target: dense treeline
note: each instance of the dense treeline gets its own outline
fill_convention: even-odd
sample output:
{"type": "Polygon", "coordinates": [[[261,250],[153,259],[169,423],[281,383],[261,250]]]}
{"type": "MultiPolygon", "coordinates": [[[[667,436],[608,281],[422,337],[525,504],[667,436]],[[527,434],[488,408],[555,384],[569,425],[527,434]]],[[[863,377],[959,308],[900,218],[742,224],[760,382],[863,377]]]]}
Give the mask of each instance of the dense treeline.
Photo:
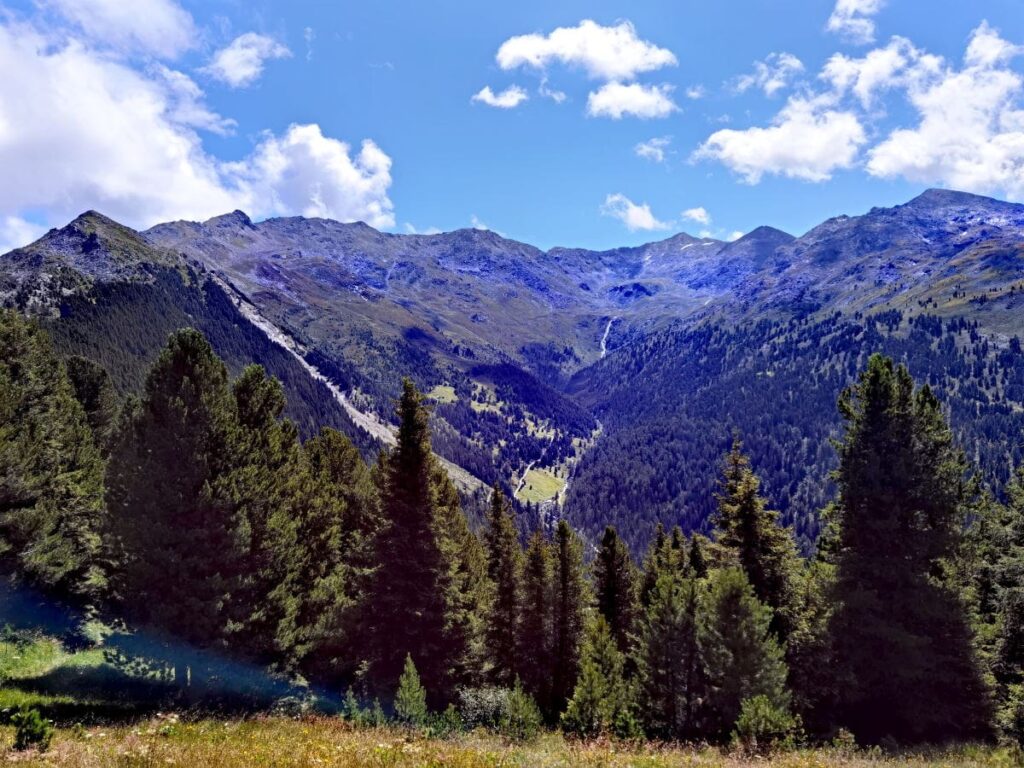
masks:
{"type": "Polygon", "coordinates": [[[821,531],[819,511],[836,491],[829,478],[837,459],[829,441],[840,428],[834,405],[839,394],[876,350],[907,365],[919,380],[930,384],[945,404],[956,436],[986,480],[1001,493],[1024,458],[1024,357],[1018,340],[998,350],[969,320],[921,315],[909,317],[895,310],[865,317],[836,315],[824,319],[806,318],[731,326],[712,325],[659,332],[619,349],[575,378],[569,390],[600,418],[606,433],[578,464],[564,514],[594,541],[608,522],[614,523],[637,555],[659,522],[709,534],[714,511],[713,490],[714,467],[729,446],[733,429],[742,431],[753,463],[763,478],[766,496],[796,533],[800,551],[810,553],[821,531]]]}
{"type": "MultiPolygon", "coordinates": [[[[734,739],[762,747],[802,738],[827,739],[846,728],[861,742],[920,743],[1024,736],[1024,473],[1019,474],[1004,505],[985,493],[949,428],[938,397],[888,358],[875,354],[838,401],[845,431],[837,444],[835,492],[814,559],[800,558],[794,536],[768,504],[738,435],[714,468],[713,527],[708,536],[658,528],[639,566],[615,528],[608,526],[592,559],[567,521],[531,534],[524,548],[509,501],[496,485],[482,535],[471,530],[452,484],[431,451],[429,409],[408,379],[397,406],[398,445],[369,468],[346,437],[329,427],[304,442],[285,412],[283,387],[256,365],[232,379],[204,336],[195,330],[176,331],[150,369],[140,395],[118,406],[101,367],[59,357],[45,332],[10,312],[0,318],[0,558],[6,574],[101,617],[124,619],[132,628],[266,668],[346,697],[344,712],[360,722],[386,715],[414,725],[447,708],[444,723],[524,723],[535,715],[571,734],[719,741],[734,739]]],[[[193,655],[172,670],[184,697],[202,697],[217,681],[193,655]]]]}

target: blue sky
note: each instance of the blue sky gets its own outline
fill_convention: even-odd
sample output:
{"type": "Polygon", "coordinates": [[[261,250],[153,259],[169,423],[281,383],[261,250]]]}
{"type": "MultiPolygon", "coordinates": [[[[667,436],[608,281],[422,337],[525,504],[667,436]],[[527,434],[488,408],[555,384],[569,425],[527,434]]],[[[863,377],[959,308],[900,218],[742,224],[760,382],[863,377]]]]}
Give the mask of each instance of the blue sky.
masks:
{"type": "Polygon", "coordinates": [[[144,0],[41,0],[0,4],[0,169],[0,248],[15,246],[91,207],[140,228],[170,218],[201,219],[239,206],[255,217],[301,214],[366,221],[394,233],[483,226],[540,246],[610,247],[658,239],[680,230],[727,238],[765,223],[799,234],[829,216],[903,202],[929,186],[948,186],[1010,199],[1024,199],[1024,5],[1017,0],[671,0],[652,2],[280,2],[144,0]]]}

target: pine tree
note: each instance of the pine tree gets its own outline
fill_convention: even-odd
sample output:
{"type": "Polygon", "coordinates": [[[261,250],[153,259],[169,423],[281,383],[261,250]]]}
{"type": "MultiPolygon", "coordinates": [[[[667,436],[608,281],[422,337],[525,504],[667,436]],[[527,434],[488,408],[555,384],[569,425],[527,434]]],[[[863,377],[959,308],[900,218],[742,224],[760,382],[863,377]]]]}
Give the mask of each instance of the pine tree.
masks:
{"type": "Polygon", "coordinates": [[[650,605],[652,593],[659,578],[670,569],[672,561],[670,546],[662,524],[658,522],[655,533],[650,543],[642,565],[642,576],[640,580],[639,597],[640,608],[644,609],[650,605]]]}
{"type": "Polygon", "coordinates": [[[413,384],[406,379],[398,407],[399,425],[397,445],[389,456],[381,478],[384,526],[376,541],[377,568],[367,610],[366,652],[369,658],[371,682],[380,690],[392,690],[401,672],[406,654],[420,659],[420,673],[429,692],[439,703],[447,700],[462,674],[459,665],[481,650],[478,631],[481,623],[474,600],[485,585],[485,563],[479,543],[472,535],[458,506],[458,495],[431,453],[427,410],[413,384]]]}
{"type": "Polygon", "coordinates": [[[425,724],[429,713],[427,705],[427,695],[411,656],[407,654],[399,681],[394,701],[394,709],[396,717],[402,724],[419,727],[425,724]]]}
{"type": "Polygon", "coordinates": [[[717,526],[720,532],[718,541],[736,556],[759,600],[773,608],[772,628],[784,642],[796,623],[794,582],[799,565],[795,545],[790,531],[779,524],[777,513],[767,508],[765,500],[759,493],[760,481],[751,469],[749,460],[742,450],[742,443],[737,435],[726,459],[718,496],[717,526]]]}
{"type": "Polygon", "coordinates": [[[579,675],[571,698],[561,718],[562,727],[568,732],[585,737],[607,734],[626,736],[636,735],[637,729],[633,706],[634,694],[624,674],[624,657],[604,616],[599,615],[589,625],[583,647],[579,675]]]}
{"type": "Polygon", "coordinates": [[[550,545],[538,530],[531,538],[525,556],[523,587],[522,614],[518,653],[520,674],[524,687],[536,700],[541,708],[550,718],[552,711],[551,705],[553,666],[554,606],[553,566],[550,545]]]}
{"type": "Polygon", "coordinates": [[[513,517],[499,485],[495,483],[492,493],[487,535],[488,574],[494,590],[488,613],[486,637],[491,678],[495,684],[510,687],[519,674],[519,630],[522,608],[522,552],[516,534],[513,517]]]}
{"type": "Polygon", "coordinates": [[[836,574],[830,630],[839,698],[838,721],[866,743],[887,737],[906,742],[974,738],[985,734],[991,710],[972,649],[972,636],[964,604],[949,576],[962,543],[967,464],[954,444],[939,403],[927,385],[916,390],[908,370],[879,355],[873,355],[855,387],[844,392],[838,403],[847,428],[839,445],[838,496],[834,509],[836,574]]]}
{"type": "Polygon", "coordinates": [[[117,423],[120,408],[118,397],[109,374],[101,365],[80,356],[71,356],[66,361],[67,373],[75,395],[85,412],[88,423],[93,433],[94,441],[99,449],[105,453],[109,451],[117,423]]]}
{"type": "Polygon", "coordinates": [[[554,579],[552,704],[555,711],[562,712],[571,694],[579,672],[580,652],[584,627],[584,613],[587,602],[586,586],[583,572],[582,543],[565,520],[560,520],[556,529],[554,545],[554,579]]]}
{"type": "Polygon", "coordinates": [[[791,697],[786,687],[787,668],[783,659],[783,651],[770,629],[771,609],[758,601],[743,571],[738,568],[726,568],[713,572],[702,595],[698,616],[697,636],[707,681],[706,726],[709,734],[725,737],[738,718],[744,700],[757,696],[765,696],[775,708],[787,709],[791,697]]]}
{"type": "Polygon", "coordinates": [[[635,612],[636,590],[635,582],[636,578],[635,570],[626,545],[618,536],[613,526],[608,526],[605,531],[594,566],[594,578],[598,609],[607,621],[620,651],[627,652],[629,648],[629,636],[632,630],[635,612]]]}
{"type": "Polygon", "coordinates": [[[50,594],[93,605],[106,591],[106,563],[99,536],[104,523],[103,483],[104,463],[80,403],[47,334],[36,323],[22,319],[9,310],[0,310],[0,562],[5,570],[50,594]]]}
{"type": "Polygon", "coordinates": [[[371,474],[354,445],[342,434],[327,427],[303,446],[305,461],[293,480],[301,490],[291,507],[288,520],[275,525],[282,533],[279,546],[284,577],[274,595],[283,615],[276,632],[279,645],[287,650],[292,665],[308,678],[323,684],[336,684],[354,674],[354,651],[358,643],[356,631],[372,573],[373,539],[380,525],[379,502],[371,474]]]}
{"type": "Polygon", "coordinates": [[[704,673],[697,640],[698,587],[695,579],[677,572],[661,573],[650,595],[650,602],[637,621],[636,662],[646,729],[652,735],[668,739],[692,738],[698,734],[699,705],[705,694],[704,673]]]}
{"type": "Polygon", "coordinates": [[[135,623],[182,639],[197,647],[210,647],[223,641],[229,617],[228,600],[239,570],[241,551],[237,545],[235,509],[223,494],[223,482],[233,468],[235,416],[226,368],[200,333],[188,328],[174,333],[148,374],[143,399],[127,415],[120,428],[107,477],[111,530],[119,552],[118,596],[128,618],[135,623]]]}

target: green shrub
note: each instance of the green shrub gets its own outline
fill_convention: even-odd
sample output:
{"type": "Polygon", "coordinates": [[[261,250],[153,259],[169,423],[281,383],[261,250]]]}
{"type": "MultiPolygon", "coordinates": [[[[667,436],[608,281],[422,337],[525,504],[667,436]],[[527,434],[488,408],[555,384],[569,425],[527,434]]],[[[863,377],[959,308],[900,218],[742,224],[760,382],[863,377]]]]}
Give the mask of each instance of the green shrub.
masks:
{"type": "Polygon", "coordinates": [[[432,738],[445,739],[449,738],[463,731],[463,721],[458,711],[454,705],[450,704],[443,712],[429,716],[426,729],[427,735],[432,738]]]}
{"type": "Polygon", "coordinates": [[[792,743],[799,723],[786,709],[773,704],[770,698],[764,695],[760,695],[743,700],[733,733],[733,740],[745,751],[753,753],[762,753],[769,752],[781,746],[792,743]]]}
{"type": "Polygon", "coordinates": [[[15,728],[15,737],[14,748],[20,751],[35,748],[44,753],[49,747],[53,734],[52,724],[42,716],[36,708],[22,707],[18,712],[14,714],[11,721],[15,728]]]}
{"type": "Polygon", "coordinates": [[[463,723],[468,730],[481,727],[492,729],[498,728],[507,711],[509,699],[511,693],[510,689],[490,686],[475,688],[463,688],[458,691],[459,710],[463,723]]]}
{"type": "Polygon", "coordinates": [[[517,742],[526,742],[535,738],[541,729],[542,725],[542,719],[540,711],[534,699],[522,689],[521,682],[517,679],[514,688],[507,694],[504,712],[501,715],[498,728],[499,733],[510,740],[517,742]]]}

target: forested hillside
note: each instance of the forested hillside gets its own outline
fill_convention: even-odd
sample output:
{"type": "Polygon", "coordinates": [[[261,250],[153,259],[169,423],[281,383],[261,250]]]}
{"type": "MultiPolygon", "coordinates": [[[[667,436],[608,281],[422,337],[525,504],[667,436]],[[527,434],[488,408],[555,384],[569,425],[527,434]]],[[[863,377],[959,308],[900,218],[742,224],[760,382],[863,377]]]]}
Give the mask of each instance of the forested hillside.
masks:
{"type": "MultiPolygon", "coordinates": [[[[713,504],[708,536],[658,527],[641,561],[610,524],[593,553],[565,519],[532,531],[525,546],[501,486],[494,486],[482,532],[474,532],[455,487],[432,450],[429,408],[409,378],[396,408],[397,443],[370,467],[347,437],[327,426],[305,441],[285,414],[285,389],[256,364],[234,376],[196,329],[175,330],[147,372],[139,396],[118,401],[107,373],[96,363],[64,362],[41,324],[4,310],[0,319],[0,569],[9,589],[28,590],[51,611],[80,617],[64,629],[65,642],[98,649],[120,670],[119,704],[98,703],[111,718],[160,707],[256,711],[283,705],[340,713],[355,728],[392,723],[438,735],[482,726],[523,742],[550,726],[571,736],[729,743],[757,752],[834,739],[888,745],[1022,739],[1020,580],[1024,471],[1014,473],[1005,505],[983,492],[933,389],[886,356],[874,353],[853,373],[834,407],[843,428],[820,450],[834,452],[835,486],[819,492],[830,501],[816,557],[800,558],[796,540],[763,496],[760,479],[738,436],[709,464],[706,481],[713,504]]],[[[36,744],[48,739],[40,710],[66,703],[32,695],[13,720],[36,744]]],[[[40,613],[13,613],[10,599],[0,604],[16,638],[40,613]]]]}

